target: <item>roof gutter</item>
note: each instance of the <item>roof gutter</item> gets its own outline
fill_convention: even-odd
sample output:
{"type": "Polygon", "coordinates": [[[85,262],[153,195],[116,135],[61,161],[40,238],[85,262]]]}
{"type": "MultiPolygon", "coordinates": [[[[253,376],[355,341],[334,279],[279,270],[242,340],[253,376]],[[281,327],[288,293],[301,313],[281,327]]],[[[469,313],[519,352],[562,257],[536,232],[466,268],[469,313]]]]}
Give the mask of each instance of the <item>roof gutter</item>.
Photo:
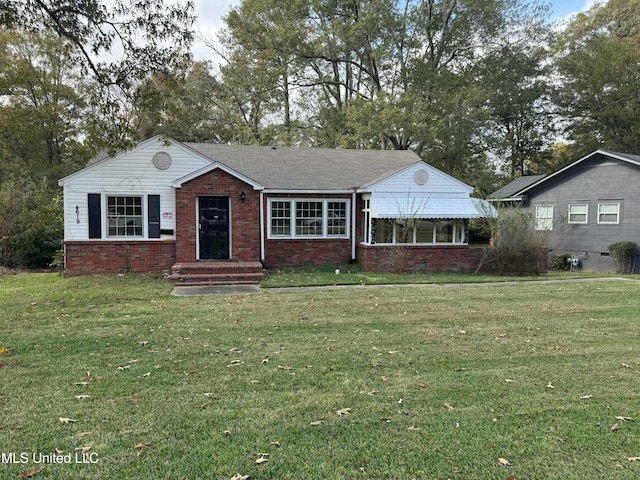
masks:
{"type": "Polygon", "coordinates": [[[276,189],[266,188],[261,191],[267,194],[313,194],[317,195],[328,194],[352,194],[354,189],[347,189],[321,190],[313,189],[315,190],[293,189],[276,189]]]}

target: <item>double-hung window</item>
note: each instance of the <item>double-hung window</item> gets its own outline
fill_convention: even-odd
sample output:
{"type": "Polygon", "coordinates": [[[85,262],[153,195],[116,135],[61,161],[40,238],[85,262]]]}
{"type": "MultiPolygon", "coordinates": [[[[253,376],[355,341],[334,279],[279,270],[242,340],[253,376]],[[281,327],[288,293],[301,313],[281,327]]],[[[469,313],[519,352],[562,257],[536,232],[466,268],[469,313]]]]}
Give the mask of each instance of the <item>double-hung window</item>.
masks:
{"type": "Polygon", "coordinates": [[[107,196],[107,216],[108,236],[113,237],[142,237],[144,233],[143,224],[143,205],[141,196],[107,196]]]}
{"type": "Polygon", "coordinates": [[[269,237],[274,238],[333,238],[337,237],[348,238],[349,234],[349,222],[348,217],[349,201],[333,199],[272,199],[269,203],[269,237]]]}
{"type": "Polygon", "coordinates": [[[598,203],[598,224],[618,224],[619,222],[620,203],[598,203]]]}
{"type": "Polygon", "coordinates": [[[553,205],[537,205],[535,211],[535,230],[553,230],[553,205]]]}
{"type": "Polygon", "coordinates": [[[588,204],[580,204],[569,204],[568,209],[568,223],[573,224],[588,224],[588,204]]]}

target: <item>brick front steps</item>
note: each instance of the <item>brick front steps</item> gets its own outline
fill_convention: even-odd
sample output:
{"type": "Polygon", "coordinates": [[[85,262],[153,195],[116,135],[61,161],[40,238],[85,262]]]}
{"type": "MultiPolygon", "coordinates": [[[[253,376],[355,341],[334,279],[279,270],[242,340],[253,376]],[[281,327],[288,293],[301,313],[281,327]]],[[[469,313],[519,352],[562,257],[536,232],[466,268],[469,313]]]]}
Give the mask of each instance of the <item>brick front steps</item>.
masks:
{"type": "Polygon", "coordinates": [[[200,261],[198,262],[187,262],[177,263],[172,266],[169,279],[177,285],[193,286],[204,285],[231,285],[246,284],[255,285],[264,277],[262,264],[258,262],[224,261],[200,261]]]}

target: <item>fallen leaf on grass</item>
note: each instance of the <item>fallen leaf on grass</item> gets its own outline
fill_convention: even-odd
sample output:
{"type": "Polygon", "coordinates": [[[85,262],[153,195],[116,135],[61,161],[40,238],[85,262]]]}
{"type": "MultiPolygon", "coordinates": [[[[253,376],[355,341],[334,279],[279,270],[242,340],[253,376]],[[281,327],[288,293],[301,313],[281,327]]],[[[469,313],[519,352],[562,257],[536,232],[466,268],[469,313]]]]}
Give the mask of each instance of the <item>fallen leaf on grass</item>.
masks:
{"type": "Polygon", "coordinates": [[[344,408],[336,411],[336,415],[341,416],[347,415],[351,414],[351,408],[344,408]]]}
{"type": "Polygon", "coordinates": [[[582,400],[587,400],[592,398],[594,396],[592,395],[585,395],[579,398],[582,400]]]}
{"type": "Polygon", "coordinates": [[[376,395],[377,394],[381,392],[378,390],[372,390],[367,393],[367,395],[372,396],[376,395]]]}
{"type": "Polygon", "coordinates": [[[614,423],[610,429],[610,432],[613,432],[619,429],[620,427],[621,426],[617,423],[615,423],[615,425],[614,423]]]}
{"type": "Polygon", "coordinates": [[[550,381],[547,385],[547,388],[553,389],[555,388],[551,383],[550,381]]]}
{"type": "Polygon", "coordinates": [[[212,400],[216,400],[221,398],[216,394],[212,393],[211,393],[205,393],[204,396],[209,399],[212,400]]]}
{"type": "Polygon", "coordinates": [[[75,397],[75,398],[80,400],[88,398],[90,398],[90,395],[78,395],[76,396],[75,397]]]}
{"type": "Polygon", "coordinates": [[[250,478],[249,475],[242,475],[238,473],[237,474],[230,478],[230,480],[247,480],[250,478]]]}
{"type": "Polygon", "coordinates": [[[77,420],[65,417],[60,417],[59,420],[62,423],[66,424],[72,422],[77,422],[77,420]]]}
{"type": "Polygon", "coordinates": [[[0,355],[5,356],[9,354],[9,352],[7,348],[3,346],[1,347],[0,348],[0,355]]]}
{"type": "Polygon", "coordinates": [[[84,453],[88,451],[91,450],[92,446],[90,445],[87,446],[75,448],[75,451],[82,451],[80,452],[84,453]]]}
{"type": "Polygon", "coordinates": [[[630,462],[635,462],[640,460],[640,457],[627,457],[627,460],[630,462]]]}
{"type": "Polygon", "coordinates": [[[268,461],[268,454],[266,453],[261,453],[259,458],[256,459],[256,464],[260,464],[264,463],[268,461]]]}
{"type": "Polygon", "coordinates": [[[429,385],[425,383],[418,383],[417,386],[421,388],[428,388],[429,385]]]}
{"type": "Polygon", "coordinates": [[[278,365],[277,369],[278,368],[280,370],[290,371],[294,369],[293,368],[289,366],[286,366],[278,365]]]}
{"type": "Polygon", "coordinates": [[[507,383],[516,383],[516,381],[508,378],[504,380],[506,384],[507,383]]]}
{"type": "Polygon", "coordinates": [[[446,402],[444,403],[444,407],[446,407],[449,411],[454,410],[454,407],[450,404],[446,402]]]}
{"type": "Polygon", "coordinates": [[[505,466],[509,466],[511,465],[509,461],[501,457],[501,458],[498,459],[499,463],[505,466]]]}
{"type": "Polygon", "coordinates": [[[145,447],[149,444],[139,443],[133,446],[134,450],[136,450],[136,457],[139,457],[143,455],[145,450],[145,447]]]}
{"type": "Polygon", "coordinates": [[[274,441],[270,443],[270,445],[280,447],[281,445],[282,444],[278,441],[274,441]]]}
{"type": "Polygon", "coordinates": [[[43,471],[45,467],[43,466],[36,470],[35,467],[28,471],[25,471],[18,474],[19,479],[20,478],[29,478],[43,471]]]}
{"type": "Polygon", "coordinates": [[[423,429],[419,427],[411,426],[412,427],[408,427],[408,431],[422,431],[423,429]]]}
{"type": "Polygon", "coordinates": [[[151,374],[151,372],[148,372],[144,374],[143,373],[142,377],[149,377],[151,374]]]}
{"type": "Polygon", "coordinates": [[[626,363],[621,363],[622,366],[626,368],[632,368],[631,365],[625,364],[626,363]]]}
{"type": "Polygon", "coordinates": [[[318,426],[322,424],[324,422],[321,420],[316,420],[318,421],[314,421],[309,424],[312,426],[318,426]]]}
{"type": "Polygon", "coordinates": [[[616,416],[615,418],[620,421],[631,421],[634,420],[630,417],[620,416],[616,416]]]}

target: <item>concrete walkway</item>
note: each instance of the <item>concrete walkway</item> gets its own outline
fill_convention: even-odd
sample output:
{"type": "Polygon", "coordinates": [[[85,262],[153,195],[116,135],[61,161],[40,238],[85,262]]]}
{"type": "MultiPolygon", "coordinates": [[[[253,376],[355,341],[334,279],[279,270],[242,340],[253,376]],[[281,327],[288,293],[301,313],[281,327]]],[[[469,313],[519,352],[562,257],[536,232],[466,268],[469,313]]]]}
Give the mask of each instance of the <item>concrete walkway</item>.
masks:
{"type": "Polygon", "coordinates": [[[497,282],[462,283],[440,283],[406,284],[360,285],[338,285],[295,287],[284,287],[263,289],[256,285],[193,286],[175,286],[171,294],[175,296],[196,296],[219,295],[248,294],[257,294],[265,292],[274,293],[286,293],[306,291],[355,289],[384,288],[449,288],[453,287],[462,288],[469,288],[483,286],[508,286],[528,284],[552,284],[575,283],[585,283],[619,281],[638,282],[640,280],[620,277],[599,277],[597,278],[585,278],[565,279],[497,282]]]}
{"type": "Polygon", "coordinates": [[[213,285],[209,286],[175,286],[170,295],[179,296],[197,296],[220,295],[254,294],[262,293],[262,289],[257,285],[213,285]]]}

